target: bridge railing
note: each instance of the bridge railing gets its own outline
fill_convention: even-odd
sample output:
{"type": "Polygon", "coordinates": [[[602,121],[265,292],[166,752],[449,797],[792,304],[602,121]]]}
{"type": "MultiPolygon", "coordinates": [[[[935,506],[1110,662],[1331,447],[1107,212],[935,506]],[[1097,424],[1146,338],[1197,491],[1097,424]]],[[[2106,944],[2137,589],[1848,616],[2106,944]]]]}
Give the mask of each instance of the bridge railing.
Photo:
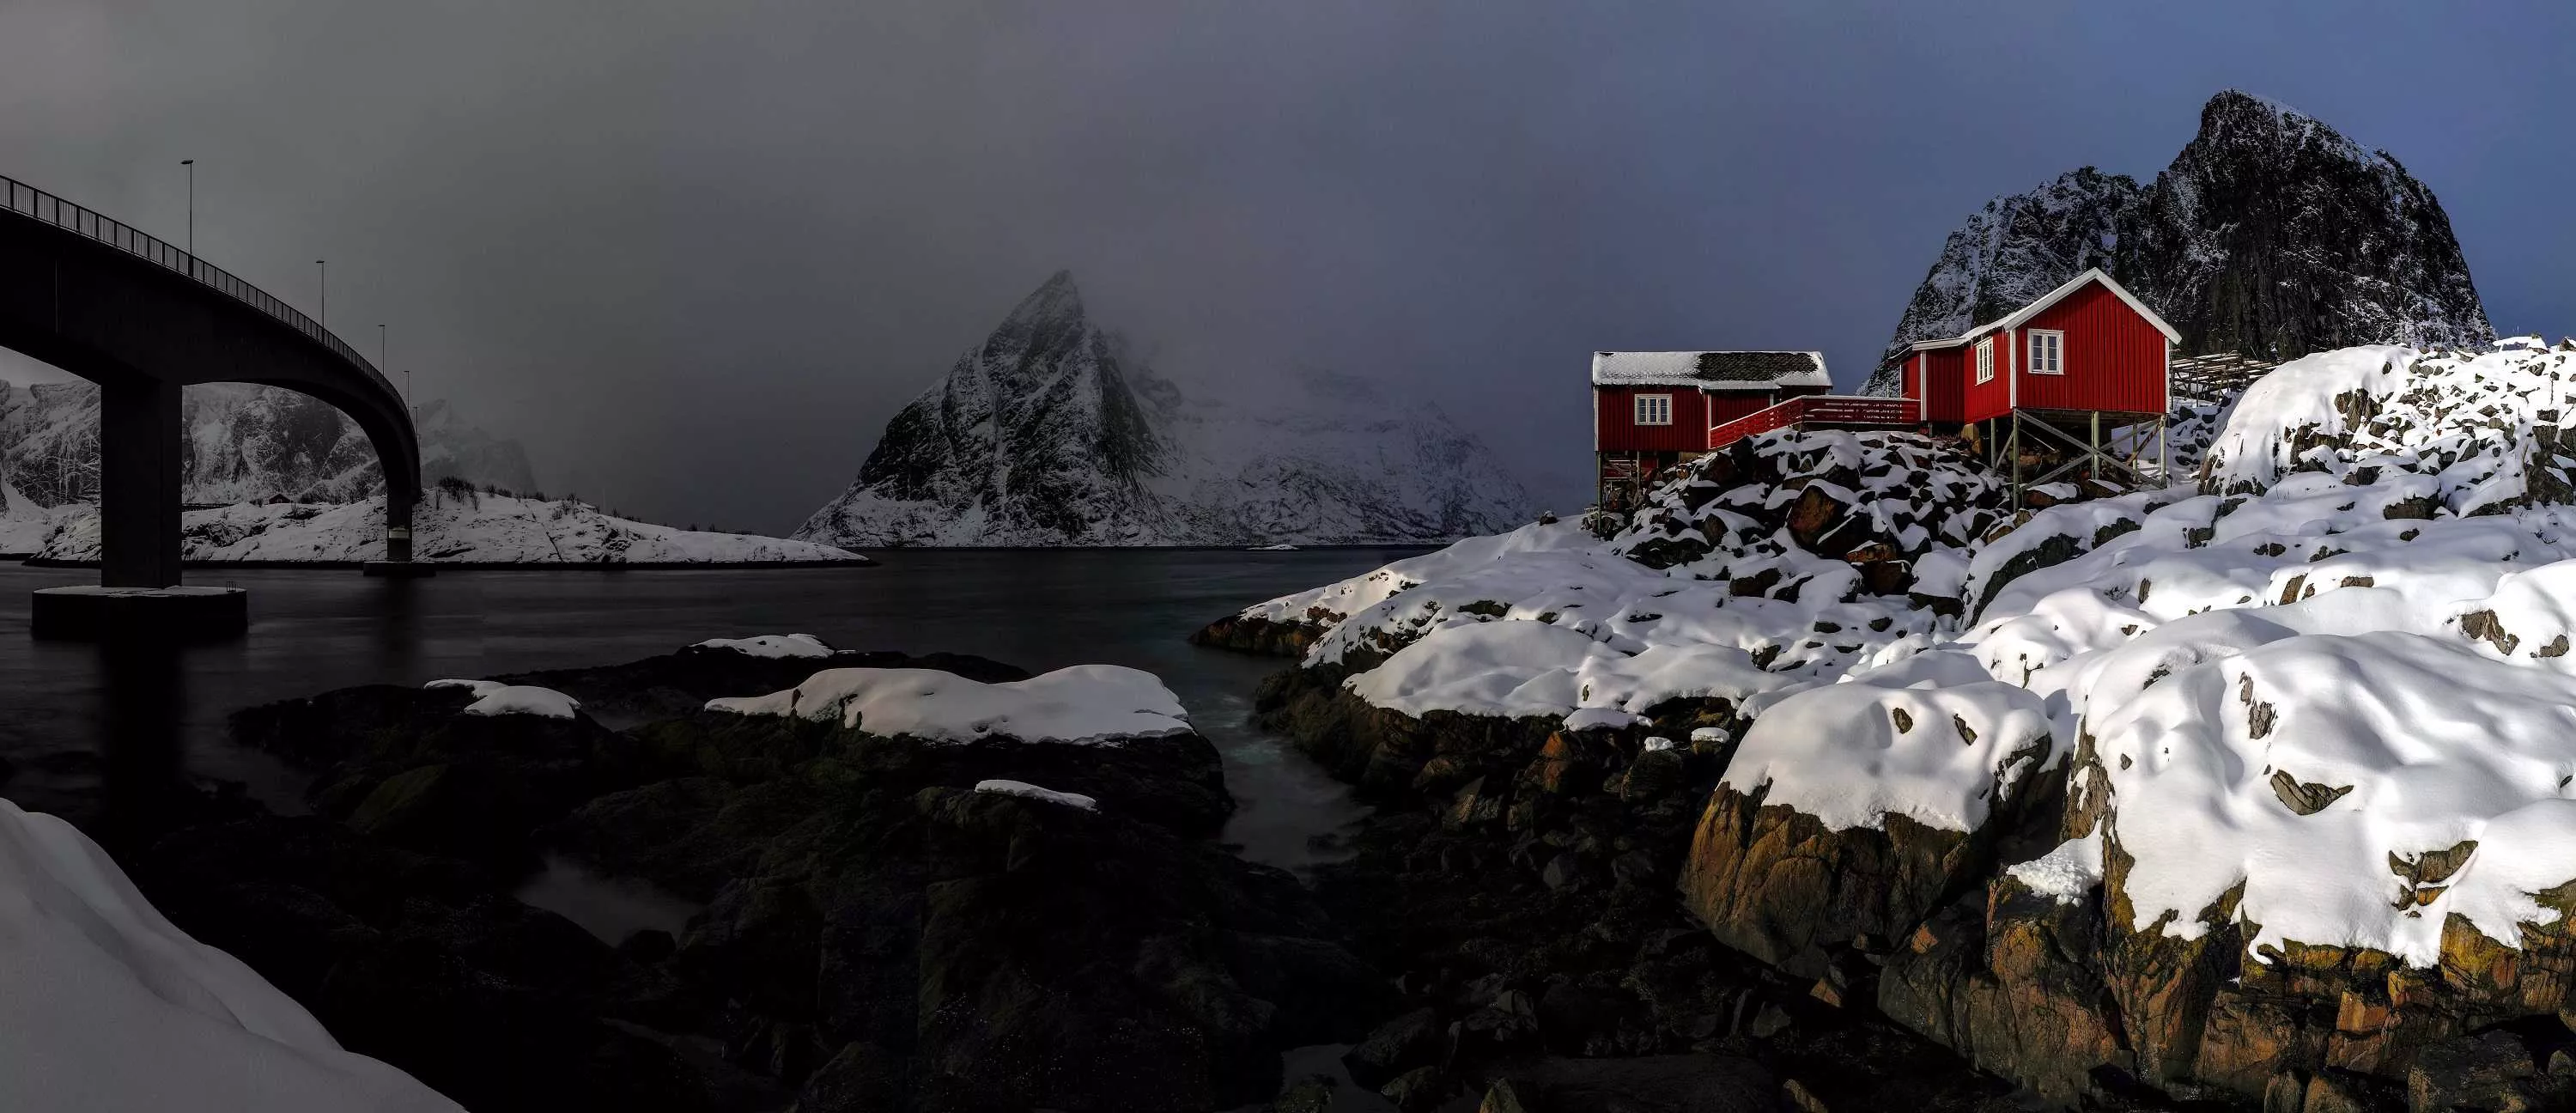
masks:
{"type": "Polygon", "coordinates": [[[123,223],[46,192],[5,177],[0,177],[0,208],[118,248],[216,290],[302,332],[366,373],[392,394],[391,384],[371,362],[316,321],[279,299],[180,248],[123,223]]]}

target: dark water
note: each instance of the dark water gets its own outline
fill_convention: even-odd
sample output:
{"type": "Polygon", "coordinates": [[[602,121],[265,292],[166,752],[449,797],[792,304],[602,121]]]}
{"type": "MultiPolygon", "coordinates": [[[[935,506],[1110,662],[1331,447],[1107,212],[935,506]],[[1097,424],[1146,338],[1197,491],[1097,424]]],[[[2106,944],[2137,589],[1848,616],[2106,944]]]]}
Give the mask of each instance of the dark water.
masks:
{"type": "Polygon", "coordinates": [[[1279,553],[1195,551],[895,552],[868,569],[453,573],[422,581],[376,580],[346,570],[191,572],[189,583],[249,588],[252,626],[240,640],[163,652],[34,641],[28,633],[28,593],[38,587],[93,581],[94,573],[0,564],[0,759],[12,767],[0,793],[29,809],[102,812],[112,833],[116,816],[152,806],[129,786],[163,783],[177,770],[238,782],[279,810],[298,810],[306,776],[227,742],[224,717],[237,708],[366,682],[402,683],[634,660],[711,637],[805,632],[843,648],[976,653],[1038,671],[1090,662],[1129,665],[1159,674],[1226,757],[1228,784],[1242,805],[1226,836],[1253,859],[1294,868],[1319,860],[1308,838],[1337,830],[1361,814],[1340,787],[1248,721],[1253,687],[1283,663],[1186,645],[1185,636],[1204,622],[1263,599],[1355,574],[1418,550],[1317,550],[1279,553]]]}

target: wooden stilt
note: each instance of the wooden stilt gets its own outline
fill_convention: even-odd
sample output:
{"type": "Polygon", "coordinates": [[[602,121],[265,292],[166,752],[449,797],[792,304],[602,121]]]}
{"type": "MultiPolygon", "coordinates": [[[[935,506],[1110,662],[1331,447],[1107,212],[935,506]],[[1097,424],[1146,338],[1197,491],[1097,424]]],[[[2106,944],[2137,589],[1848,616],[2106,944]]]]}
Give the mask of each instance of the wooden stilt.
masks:
{"type": "Polygon", "coordinates": [[[2159,414],[2156,424],[2156,434],[2159,446],[2160,457],[2159,470],[2161,481],[2168,487],[2172,486],[2172,479],[2170,471],[2170,450],[2166,416],[2159,414]]]}
{"type": "Polygon", "coordinates": [[[2089,411],[2090,424],[2086,478],[2098,482],[2102,458],[2100,420],[2100,410],[2089,411]]]}
{"type": "Polygon", "coordinates": [[[2006,450],[2010,458],[2012,491],[2012,509],[2018,513],[2023,507],[2023,490],[2021,480],[2021,466],[2020,441],[2021,421],[2020,412],[2016,410],[2011,413],[2011,428],[2006,450]]]}

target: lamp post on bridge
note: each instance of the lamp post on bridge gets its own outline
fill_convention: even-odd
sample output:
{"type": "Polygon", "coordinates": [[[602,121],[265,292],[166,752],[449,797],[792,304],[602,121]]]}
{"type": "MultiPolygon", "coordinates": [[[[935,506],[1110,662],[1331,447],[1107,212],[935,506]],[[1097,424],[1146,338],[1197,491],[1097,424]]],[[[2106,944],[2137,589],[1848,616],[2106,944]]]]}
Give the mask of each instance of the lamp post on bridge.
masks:
{"type": "Polygon", "coordinates": [[[317,323],[327,332],[327,266],[325,260],[317,259],[316,264],[319,277],[320,297],[317,323]]]}
{"type": "Polygon", "coordinates": [[[187,186],[187,249],[192,261],[192,268],[195,254],[193,243],[193,170],[194,158],[180,160],[186,172],[187,186]]]}

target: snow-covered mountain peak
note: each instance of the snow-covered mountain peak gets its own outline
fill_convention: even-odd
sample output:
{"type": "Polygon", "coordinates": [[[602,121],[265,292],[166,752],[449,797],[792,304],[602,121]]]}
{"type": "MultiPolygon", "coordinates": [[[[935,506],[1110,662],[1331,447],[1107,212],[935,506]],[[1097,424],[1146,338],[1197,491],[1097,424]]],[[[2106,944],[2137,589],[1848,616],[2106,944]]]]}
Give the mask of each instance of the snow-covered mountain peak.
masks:
{"type": "MultiPolygon", "coordinates": [[[[1901,316],[1887,353],[1919,340],[1954,336],[2018,307],[2091,266],[2104,269],[2182,332],[2174,354],[2243,353],[2274,361],[2357,344],[2392,343],[2422,347],[2483,345],[2493,333],[2439,200],[2392,156],[2354,141],[2313,116],[2241,91],[2227,89],[2203,105],[2198,133],[2150,183],[2086,167],[2057,177],[2029,192],[1993,199],[1949,234],[1934,265],[1901,316]]],[[[1882,368],[1866,389],[1887,394],[1895,385],[1882,368]]]]}
{"type": "Polygon", "coordinates": [[[1346,372],[1309,370],[1263,379],[1229,366],[1233,379],[1187,389],[1155,372],[1135,344],[1089,317],[1070,272],[1058,272],[1018,304],[996,329],[891,421],[850,489],[807,521],[797,537],[837,545],[1157,545],[1390,541],[1442,538],[1507,527],[1526,515],[1527,496],[1485,448],[1432,405],[1393,401],[1382,386],[1346,372]]]}

